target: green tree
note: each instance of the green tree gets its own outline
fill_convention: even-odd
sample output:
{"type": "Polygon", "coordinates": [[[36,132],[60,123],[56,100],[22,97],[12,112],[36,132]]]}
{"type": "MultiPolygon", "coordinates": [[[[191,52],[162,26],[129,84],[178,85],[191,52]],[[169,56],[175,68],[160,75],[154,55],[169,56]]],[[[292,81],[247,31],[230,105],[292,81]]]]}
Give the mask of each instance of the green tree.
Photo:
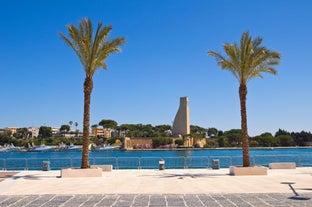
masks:
{"type": "Polygon", "coordinates": [[[229,143],[228,145],[228,141],[227,137],[223,136],[219,136],[217,139],[218,145],[220,147],[228,147],[229,143]]]}
{"type": "Polygon", "coordinates": [[[158,125],[154,127],[153,126],[154,135],[152,136],[156,136],[169,137],[171,134],[171,125],[158,125]]]}
{"type": "Polygon", "coordinates": [[[175,142],[175,144],[179,146],[183,146],[184,141],[182,140],[184,139],[176,139],[175,142]]]}
{"type": "Polygon", "coordinates": [[[41,126],[39,129],[39,135],[41,138],[45,138],[52,137],[52,128],[47,126],[41,126]]]}
{"type": "Polygon", "coordinates": [[[289,135],[280,135],[275,138],[278,139],[279,139],[280,145],[283,146],[292,146],[294,145],[294,141],[293,137],[292,137],[289,135]]]}
{"type": "Polygon", "coordinates": [[[247,88],[247,84],[250,79],[257,77],[262,77],[262,73],[265,72],[273,74],[278,73],[272,66],[278,65],[280,61],[280,55],[278,52],[272,51],[261,45],[262,41],[262,38],[258,37],[254,39],[250,36],[248,32],[243,32],[239,46],[237,43],[231,44],[225,43],[223,46],[226,56],[222,56],[222,55],[216,52],[212,51],[208,51],[208,54],[216,58],[219,66],[223,69],[229,70],[239,82],[239,96],[240,100],[241,120],[242,137],[243,159],[243,166],[246,167],[250,166],[250,160],[248,138],[247,115],[246,106],[247,88]]]}
{"type": "Polygon", "coordinates": [[[78,136],[78,131],[77,126],[78,128],[78,122],[75,122],[75,126],[76,136],[78,136]]]}
{"type": "Polygon", "coordinates": [[[217,140],[215,139],[209,139],[205,145],[204,148],[217,148],[219,145],[217,140]]]}
{"type": "Polygon", "coordinates": [[[264,147],[276,147],[280,145],[279,139],[278,139],[274,137],[273,137],[271,133],[265,132],[267,133],[262,133],[262,134],[253,138],[252,140],[259,144],[259,146],[264,147]]]}
{"type": "Polygon", "coordinates": [[[275,137],[277,137],[281,135],[290,135],[290,133],[285,130],[280,129],[275,133],[275,137]]]}
{"type": "Polygon", "coordinates": [[[125,43],[125,39],[121,37],[110,40],[107,39],[112,28],[112,25],[103,27],[101,22],[98,23],[97,28],[95,34],[93,34],[93,30],[92,23],[90,19],[84,18],[79,23],[79,27],[72,25],[67,26],[68,33],[70,38],[68,38],[60,32],[59,33],[60,37],[74,50],[83,66],[85,71],[85,78],[83,86],[84,90],[84,104],[83,127],[83,142],[82,159],[81,168],[89,168],[89,152],[88,148],[89,144],[90,115],[90,107],[91,95],[93,88],[93,76],[95,72],[100,68],[107,69],[106,59],[111,53],[120,52],[119,46],[125,43]]]}
{"type": "Polygon", "coordinates": [[[311,132],[300,131],[302,132],[298,133],[300,132],[292,132],[291,135],[293,138],[296,144],[297,145],[301,146],[305,146],[307,142],[312,142],[312,136],[311,132]]]}
{"type": "Polygon", "coordinates": [[[62,125],[60,128],[61,133],[62,132],[66,132],[70,131],[70,126],[68,125],[62,125]]]}
{"type": "Polygon", "coordinates": [[[9,143],[11,142],[11,138],[9,134],[7,133],[0,133],[0,145],[10,144],[9,143]]]}
{"type": "Polygon", "coordinates": [[[14,137],[19,138],[27,138],[29,134],[28,131],[28,129],[26,128],[18,128],[16,134],[14,134],[14,137]]]}
{"type": "Polygon", "coordinates": [[[107,128],[116,129],[117,125],[117,122],[113,120],[106,120],[104,119],[100,121],[99,124],[101,126],[103,126],[103,128],[107,128]]]}
{"type": "Polygon", "coordinates": [[[152,141],[152,146],[155,148],[165,145],[171,144],[173,143],[173,139],[165,137],[155,137],[157,138],[153,138],[152,141]]]}
{"type": "Polygon", "coordinates": [[[208,134],[208,136],[213,137],[217,137],[218,135],[218,130],[215,128],[208,128],[208,132],[207,130],[208,134]]]}
{"type": "Polygon", "coordinates": [[[228,131],[223,132],[223,136],[227,138],[228,142],[228,145],[232,147],[236,147],[241,146],[242,138],[242,133],[241,129],[232,129],[228,131]]]}
{"type": "MultiPolygon", "coordinates": [[[[70,129],[73,123],[73,121],[69,121],[70,129]]],[[[68,129],[68,131],[69,131],[69,130],[68,129]]]]}

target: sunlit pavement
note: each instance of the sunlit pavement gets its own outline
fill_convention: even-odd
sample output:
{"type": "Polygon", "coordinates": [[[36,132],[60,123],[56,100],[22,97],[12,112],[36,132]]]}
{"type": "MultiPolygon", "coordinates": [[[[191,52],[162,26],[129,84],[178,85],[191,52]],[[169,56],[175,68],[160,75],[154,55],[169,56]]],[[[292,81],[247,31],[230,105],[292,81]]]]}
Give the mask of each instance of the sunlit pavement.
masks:
{"type": "Polygon", "coordinates": [[[312,194],[304,194],[300,197],[295,197],[291,194],[278,194],[206,194],[166,195],[154,194],[150,195],[142,194],[95,194],[83,195],[79,194],[73,195],[36,195],[0,196],[0,206],[8,206],[12,207],[23,206],[33,207],[37,206],[46,207],[54,207],[58,206],[71,207],[75,207],[82,206],[80,207],[101,206],[124,207],[128,206],[131,207],[162,207],[160,206],[169,207],[176,207],[180,206],[191,207],[210,207],[219,206],[227,207],[238,206],[240,207],[255,206],[263,207],[268,206],[283,206],[287,207],[292,206],[312,206],[311,198],[312,194]]]}
{"type": "Polygon", "coordinates": [[[290,170],[269,170],[268,176],[228,176],[228,169],[213,170],[209,169],[195,169],[173,170],[114,170],[111,172],[103,172],[102,177],[96,178],[60,178],[60,171],[23,171],[10,178],[7,178],[0,183],[0,206],[75,206],[127,206],[131,207],[140,206],[192,206],[196,207],[205,206],[287,206],[312,206],[312,168],[298,168],[290,170]]]}

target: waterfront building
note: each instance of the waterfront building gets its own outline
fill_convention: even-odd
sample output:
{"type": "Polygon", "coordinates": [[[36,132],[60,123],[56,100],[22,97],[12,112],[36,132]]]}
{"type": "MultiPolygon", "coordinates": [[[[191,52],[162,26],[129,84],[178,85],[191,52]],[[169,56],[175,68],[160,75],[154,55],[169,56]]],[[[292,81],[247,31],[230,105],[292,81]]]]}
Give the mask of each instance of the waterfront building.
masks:
{"type": "Polygon", "coordinates": [[[9,127],[5,128],[5,132],[6,131],[10,133],[10,136],[12,136],[16,133],[18,128],[16,127],[9,127]]]}
{"type": "Polygon", "coordinates": [[[39,128],[32,126],[34,127],[29,127],[28,130],[29,134],[30,132],[30,137],[33,138],[37,138],[39,135],[39,128]]]}
{"type": "Polygon", "coordinates": [[[52,132],[52,135],[55,136],[59,135],[60,133],[60,128],[54,127],[51,128],[52,132]]]}
{"type": "Polygon", "coordinates": [[[105,128],[97,126],[93,126],[95,127],[92,127],[92,132],[91,132],[94,136],[107,138],[107,139],[111,138],[111,129],[109,128],[105,128]]]}

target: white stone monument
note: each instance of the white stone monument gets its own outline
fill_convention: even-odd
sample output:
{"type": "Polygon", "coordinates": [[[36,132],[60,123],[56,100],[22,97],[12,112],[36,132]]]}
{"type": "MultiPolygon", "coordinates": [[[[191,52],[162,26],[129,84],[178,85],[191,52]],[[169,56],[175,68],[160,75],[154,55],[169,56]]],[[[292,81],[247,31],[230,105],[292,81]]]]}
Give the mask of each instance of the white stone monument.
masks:
{"type": "Polygon", "coordinates": [[[180,105],[178,111],[176,115],[173,123],[173,127],[172,132],[173,136],[176,136],[190,134],[190,116],[188,102],[188,97],[181,97],[180,100],[180,105]]]}

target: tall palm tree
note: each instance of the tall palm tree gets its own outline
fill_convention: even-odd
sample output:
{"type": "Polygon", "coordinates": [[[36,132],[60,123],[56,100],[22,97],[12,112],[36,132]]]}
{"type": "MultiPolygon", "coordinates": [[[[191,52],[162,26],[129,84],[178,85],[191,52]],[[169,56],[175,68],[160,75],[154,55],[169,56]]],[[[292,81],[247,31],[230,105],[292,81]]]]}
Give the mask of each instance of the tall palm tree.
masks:
{"type": "Polygon", "coordinates": [[[77,126],[78,128],[78,122],[75,122],[75,127],[76,127],[75,131],[76,133],[76,137],[78,137],[78,131],[77,126]]]}
{"type": "Polygon", "coordinates": [[[222,46],[227,56],[223,56],[216,52],[212,51],[208,51],[208,54],[216,58],[219,66],[223,69],[229,70],[239,82],[239,92],[241,115],[242,142],[243,156],[243,166],[246,167],[250,166],[250,160],[248,139],[247,116],[246,108],[247,86],[247,82],[251,79],[257,77],[263,78],[262,73],[265,72],[273,74],[277,74],[277,71],[272,67],[279,64],[280,60],[280,55],[278,52],[272,51],[261,45],[262,41],[262,38],[258,37],[253,40],[247,31],[242,34],[240,45],[235,44],[237,43],[231,44],[226,43],[222,46]]]}
{"type": "Polygon", "coordinates": [[[69,121],[70,129],[73,123],[73,121],[69,121]]]}
{"type": "Polygon", "coordinates": [[[100,22],[98,23],[97,28],[95,34],[93,34],[93,30],[92,23],[90,19],[84,18],[79,23],[79,27],[72,25],[66,26],[69,34],[69,38],[68,38],[60,32],[59,33],[60,37],[73,49],[79,58],[83,66],[85,71],[84,90],[84,104],[83,127],[83,140],[82,159],[81,168],[89,168],[89,154],[88,150],[89,142],[90,118],[90,103],[91,95],[93,87],[93,76],[96,70],[100,68],[107,69],[107,66],[105,62],[106,58],[112,53],[121,51],[119,46],[125,43],[125,39],[121,37],[110,40],[106,40],[112,28],[111,25],[102,27],[102,23],[100,22]]]}

